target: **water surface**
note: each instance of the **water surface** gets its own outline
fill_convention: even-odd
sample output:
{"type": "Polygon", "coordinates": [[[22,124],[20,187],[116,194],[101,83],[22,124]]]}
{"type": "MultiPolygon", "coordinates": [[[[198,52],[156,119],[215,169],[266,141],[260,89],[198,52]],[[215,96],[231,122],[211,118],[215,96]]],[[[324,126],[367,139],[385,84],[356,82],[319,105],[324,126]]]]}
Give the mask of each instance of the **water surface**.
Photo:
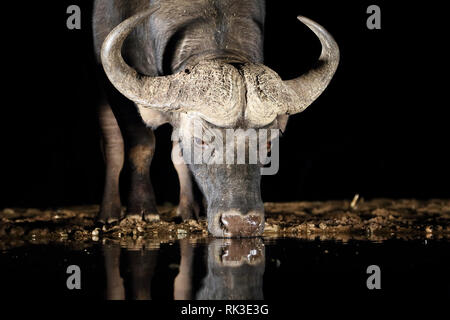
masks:
{"type": "Polygon", "coordinates": [[[305,240],[289,238],[253,239],[219,239],[208,238],[197,240],[184,239],[138,246],[125,246],[112,242],[95,241],[84,243],[63,242],[44,244],[28,243],[20,247],[0,251],[0,283],[5,298],[62,299],[69,298],[110,299],[157,299],[161,300],[186,299],[297,299],[317,297],[321,299],[337,297],[359,298],[363,296],[383,295],[388,298],[394,298],[398,295],[416,297],[423,295],[430,297],[450,297],[450,253],[448,241],[434,240],[390,240],[375,242],[358,240],[338,241],[305,240]],[[69,276],[66,269],[71,265],[78,265],[81,271],[81,290],[69,290],[66,283],[69,276]],[[381,290],[369,290],[366,283],[369,276],[366,269],[371,265],[378,265],[381,271],[381,290]]]}

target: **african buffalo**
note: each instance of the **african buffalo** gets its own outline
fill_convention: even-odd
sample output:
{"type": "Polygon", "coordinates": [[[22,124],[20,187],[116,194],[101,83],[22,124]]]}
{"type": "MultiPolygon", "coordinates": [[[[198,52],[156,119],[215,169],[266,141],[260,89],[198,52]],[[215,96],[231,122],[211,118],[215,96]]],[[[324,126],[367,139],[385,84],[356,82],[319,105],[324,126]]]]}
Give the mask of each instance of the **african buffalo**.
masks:
{"type": "Polygon", "coordinates": [[[322,44],[322,52],[318,62],[311,70],[292,80],[282,80],[278,74],[263,64],[263,43],[265,4],[263,0],[133,0],[96,0],[94,6],[93,29],[97,61],[103,65],[103,98],[100,107],[100,122],[103,134],[106,174],[104,194],[98,221],[110,224],[122,218],[118,182],[125,157],[131,168],[131,183],[126,216],[141,219],[153,219],[157,213],[153,191],[149,176],[149,170],[155,146],[154,130],[163,123],[170,123],[174,128],[172,157],[180,180],[180,201],[177,212],[184,220],[198,215],[199,207],[193,197],[191,176],[193,176],[206,199],[209,232],[215,237],[241,237],[261,235],[264,229],[264,212],[260,189],[260,163],[188,163],[181,161],[190,145],[201,149],[213,145],[228,143],[213,136],[224,137],[227,129],[238,130],[242,135],[248,130],[284,129],[288,116],[305,110],[325,89],[333,77],[339,62],[339,49],[332,37],[323,27],[304,17],[297,17],[316,34],[322,44]],[[199,124],[202,132],[213,132],[212,138],[206,139],[193,130],[194,123],[199,124]]]}

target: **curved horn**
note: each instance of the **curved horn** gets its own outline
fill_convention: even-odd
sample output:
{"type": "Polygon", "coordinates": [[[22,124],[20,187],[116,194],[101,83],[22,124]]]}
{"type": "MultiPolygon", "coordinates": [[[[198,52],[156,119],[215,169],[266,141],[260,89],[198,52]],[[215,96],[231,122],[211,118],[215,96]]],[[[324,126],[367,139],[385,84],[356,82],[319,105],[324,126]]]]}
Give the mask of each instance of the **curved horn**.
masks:
{"type": "Polygon", "coordinates": [[[181,111],[185,112],[189,111],[198,113],[202,118],[219,126],[227,126],[235,122],[241,112],[239,107],[242,103],[243,83],[238,71],[230,65],[214,61],[202,61],[191,68],[172,75],[153,77],[139,74],[132,68],[126,64],[121,55],[121,49],[124,41],[135,26],[156,11],[159,7],[153,7],[148,10],[133,16],[124,21],[112,30],[103,43],[101,51],[101,58],[104,69],[110,81],[122,94],[142,107],[153,108],[162,111],[181,111]]]}
{"type": "MultiPolygon", "coordinates": [[[[136,25],[144,19],[160,8],[154,7],[139,14],[135,15],[121,23],[111,31],[104,41],[101,50],[101,59],[103,67],[107,76],[113,85],[124,95],[131,100],[139,104],[145,105],[147,101],[146,102],[144,91],[148,81],[147,77],[143,77],[137,73],[134,69],[127,65],[123,59],[121,53],[121,49],[124,41],[136,25]]],[[[164,79],[157,80],[155,79],[156,84],[164,79]]]]}
{"type": "Polygon", "coordinates": [[[339,47],[333,38],[322,26],[311,20],[302,16],[298,16],[297,18],[314,32],[321,42],[322,48],[321,54],[315,67],[296,79],[282,81],[293,90],[297,95],[300,103],[290,107],[286,111],[287,114],[293,114],[301,112],[307,108],[310,104],[314,102],[326,88],[330,82],[339,64],[339,47]]]}
{"type": "Polygon", "coordinates": [[[304,17],[298,17],[298,19],[307,25],[319,38],[322,45],[322,51],[319,59],[315,67],[296,79],[283,81],[276,72],[261,64],[247,64],[242,67],[242,71],[247,90],[246,91],[247,104],[245,112],[246,119],[254,126],[264,126],[274,121],[278,115],[299,113],[306,109],[325,89],[331,80],[337,68],[339,61],[339,50],[338,46],[330,34],[322,27],[316,23],[304,17]]]}

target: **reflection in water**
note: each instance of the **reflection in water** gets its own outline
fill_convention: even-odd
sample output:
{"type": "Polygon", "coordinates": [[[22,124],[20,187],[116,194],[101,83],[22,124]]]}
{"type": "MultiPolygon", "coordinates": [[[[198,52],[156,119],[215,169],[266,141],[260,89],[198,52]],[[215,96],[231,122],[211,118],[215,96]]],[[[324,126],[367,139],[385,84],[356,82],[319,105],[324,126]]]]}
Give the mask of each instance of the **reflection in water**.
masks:
{"type": "Polygon", "coordinates": [[[121,300],[125,299],[125,293],[123,281],[120,275],[120,247],[116,246],[105,246],[103,249],[106,274],[106,298],[109,300],[121,300]]]}
{"type": "Polygon", "coordinates": [[[255,239],[214,239],[208,246],[208,272],[197,295],[197,299],[216,299],[223,300],[227,299],[244,300],[258,300],[263,298],[262,284],[265,265],[265,251],[263,241],[259,238],[255,239]]]}
{"type": "Polygon", "coordinates": [[[180,250],[181,258],[179,272],[175,279],[174,284],[174,300],[188,300],[192,299],[192,294],[191,296],[192,288],[193,264],[193,254],[194,250],[193,245],[189,243],[187,239],[181,239],[180,242],[180,250]]]}
{"type": "Polygon", "coordinates": [[[128,250],[113,246],[106,246],[103,248],[104,252],[106,276],[106,298],[112,300],[121,300],[125,299],[136,300],[147,300],[151,299],[151,291],[150,286],[157,260],[158,251],[142,250],[128,250]]]}
{"type": "Polygon", "coordinates": [[[158,251],[145,250],[139,251],[123,250],[120,259],[120,274],[124,281],[125,295],[126,299],[139,300],[151,300],[151,290],[150,288],[156,264],[158,251]]]}
{"type": "MultiPolygon", "coordinates": [[[[263,277],[265,266],[265,251],[262,239],[214,239],[207,246],[207,274],[201,283],[201,287],[196,294],[192,292],[193,283],[194,246],[186,239],[179,240],[181,257],[178,274],[175,278],[173,296],[175,300],[202,299],[263,299],[263,277]]],[[[151,284],[157,262],[158,250],[129,250],[114,246],[105,246],[103,249],[106,274],[106,298],[114,300],[131,299],[146,300],[151,299],[151,284]]]]}
{"type": "Polygon", "coordinates": [[[386,285],[382,292],[384,301],[395,301],[400,295],[410,302],[420,297],[426,297],[435,301],[449,296],[450,249],[448,240],[427,239],[406,241],[401,239],[376,243],[368,241],[351,240],[347,242],[314,240],[310,241],[288,238],[264,239],[264,245],[260,239],[232,240],[221,239],[211,240],[201,238],[173,242],[147,241],[106,241],[91,243],[71,243],[31,244],[9,250],[0,250],[0,287],[9,299],[21,300],[45,299],[49,301],[78,298],[93,299],[155,299],[159,300],[180,299],[246,299],[289,300],[293,298],[300,301],[331,301],[337,297],[345,297],[346,301],[372,296],[374,292],[368,292],[366,284],[368,278],[367,269],[369,265],[378,265],[383,270],[391,270],[381,278],[386,285]],[[78,265],[81,271],[81,290],[68,290],[66,284],[68,278],[67,269],[69,265],[78,265]]]}

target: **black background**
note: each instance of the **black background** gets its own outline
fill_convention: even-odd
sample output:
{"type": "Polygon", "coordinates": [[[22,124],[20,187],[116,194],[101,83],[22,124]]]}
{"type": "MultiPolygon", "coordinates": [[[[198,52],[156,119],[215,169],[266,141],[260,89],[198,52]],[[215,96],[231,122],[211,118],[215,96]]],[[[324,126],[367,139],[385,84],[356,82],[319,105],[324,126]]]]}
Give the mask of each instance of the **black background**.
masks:
{"type": "MultiPolygon", "coordinates": [[[[450,193],[448,162],[448,103],[443,97],[447,94],[446,64],[447,54],[444,48],[445,12],[436,2],[430,1],[413,4],[408,1],[281,1],[267,0],[265,63],[287,80],[307,70],[320,55],[320,44],[313,34],[295,18],[299,14],[309,17],[323,25],[335,38],[341,49],[341,63],[331,85],[318,100],[303,113],[292,117],[281,141],[280,168],[278,175],[263,177],[263,200],[268,201],[351,199],[356,192],[367,199],[376,197],[419,198],[448,197],[450,193]],[[380,5],[382,13],[382,30],[366,29],[366,8],[372,4],[380,5]]],[[[67,1],[40,1],[2,5],[2,48],[5,55],[2,59],[3,82],[1,115],[0,206],[28,206],[47,207],[63,205],[100,203],[104,173],[96,114],[97,88],[93,70],[91,23],[92,1],[71,0],[67,1]],[[66,29],[66,8],[73,3],[82,8],[82,30],[66,29]]],[[[151,172],[158,203],[178,201],[178,181],[170,159],[170,126],[166,125],[156,130],[157,146],[151,172]]],[[[123,178],[122,189],[128,188],[123,178]]]]}

